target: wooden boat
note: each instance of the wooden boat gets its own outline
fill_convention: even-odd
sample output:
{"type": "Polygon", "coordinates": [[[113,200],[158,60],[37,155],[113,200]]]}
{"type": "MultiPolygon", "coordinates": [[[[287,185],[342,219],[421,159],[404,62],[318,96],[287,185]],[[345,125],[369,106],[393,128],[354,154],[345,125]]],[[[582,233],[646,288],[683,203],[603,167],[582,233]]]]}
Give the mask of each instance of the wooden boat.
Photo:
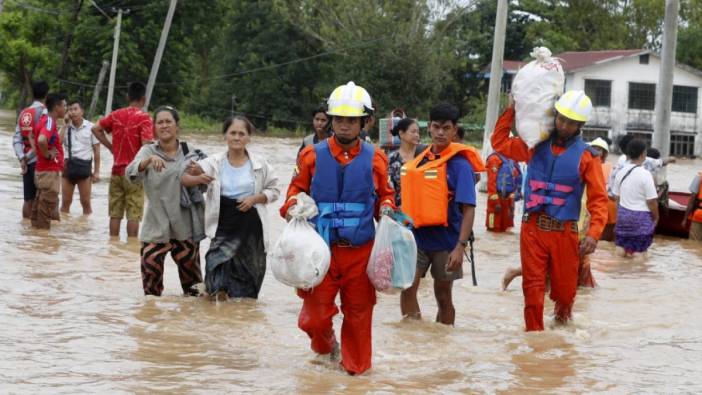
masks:
{"type": "Polygon", "coordinates": [[[668,209],[659,207],[660,217],[659,222],[656,228],[656,233],[659,234],[687,238],[689,233],[689,228],[690,225],[689,220],[686,227],[681,226],[685,215],[685,209],[689,201],[692,197],[691,193],[684,192],[674,192],[670,191],[668,195],[673,202],[668,209]]]}

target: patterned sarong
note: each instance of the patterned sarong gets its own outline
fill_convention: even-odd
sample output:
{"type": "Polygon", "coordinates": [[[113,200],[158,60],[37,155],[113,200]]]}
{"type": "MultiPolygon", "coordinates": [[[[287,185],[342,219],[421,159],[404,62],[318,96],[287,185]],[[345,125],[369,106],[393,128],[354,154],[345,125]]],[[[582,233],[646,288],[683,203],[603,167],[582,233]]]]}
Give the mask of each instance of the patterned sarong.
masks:
{"type": "Polygon", "coordinates": [[[650,212],[629,210],[619,205],[617,215],[617,221],[615,227],[615,244],[623,248],[628,253],[641,252],[645,252],[652,244],[655,225],[650,212]]]}

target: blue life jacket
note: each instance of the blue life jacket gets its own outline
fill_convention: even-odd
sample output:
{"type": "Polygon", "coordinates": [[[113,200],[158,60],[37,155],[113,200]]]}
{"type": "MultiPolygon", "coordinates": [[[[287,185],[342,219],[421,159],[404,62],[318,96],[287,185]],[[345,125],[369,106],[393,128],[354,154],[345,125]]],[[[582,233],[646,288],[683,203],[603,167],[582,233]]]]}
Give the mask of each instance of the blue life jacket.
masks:
{"type": "Polygon", "coordinates": [[[497,155],[502,162],[500,168],[498,169],[496,185],[498,194],[502,197],[507,197],[514,193],[515,200],[519,200],[521,196],[521,187],[522,181],[521,176],[521,172],[514,161],[496,152],[490,155],[497,155]],[[513,174],[515,169],[517,170],[517,175],[513,174]]]}
{"type": "Polygon", "coordinates": [[[344,240],[355,246],[362,245],[375,238],[374,211],[377,198],[373,181],[372,168],[374,153],[374,147],[370,144],[362,142],[361,153],[349,163],[343,166],[336,161],[331,153],[327,140],[314,145],[316,156],[315,170],[311,186],[311,196],[317,205],[320,214],[312,220],[316,225],[317,231],[329,246],[333,241],[344,240]]]}
{"type": "Polygon", "coordinates": [[[528,166],[527,179],[525,193],[525,208],[527,212],[542,212],[561,221],[578,221],[580,213],[582,193],[584,189],[584,184],[580,176],[579,169],[582,155],[588,146],[579,135],[567,143],[566,151],[557,156],[552,153],[550,139],[537,145],[528,166]]]}

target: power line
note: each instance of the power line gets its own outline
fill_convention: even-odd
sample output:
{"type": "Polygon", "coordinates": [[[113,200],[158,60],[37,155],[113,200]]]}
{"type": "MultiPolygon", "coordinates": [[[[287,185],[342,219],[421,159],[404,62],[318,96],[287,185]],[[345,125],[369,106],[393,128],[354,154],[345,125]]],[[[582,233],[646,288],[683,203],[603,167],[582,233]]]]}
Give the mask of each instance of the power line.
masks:
{"type": "Polygon", "coordinates": [[[94,0],[90,0],[91,5],[94,7],[103,15],[109,20],[112,21],[112,19],[103,9],[98,6],[94,0]]]}
{"type": "MultiPolygon", "coordinates": [[[[389,36],[379,38],[362,43],[349,46],[320,53],[306,57],[299,58],[284,62],[270,65],[253,68],[206,78],[200,81],[202,82],[216,80],[231,77],[249,74],[261,71],[265,71],[287,66],[293,64],[300,63],[319,58],[339,53],[347,50],[366,47],[383,40],[390,38],[389,36]]],[[[172,85],[185,83],[189,81],[173,81],[169,82],[161,82],[160,85],[172,85]]]]}
{"type": "MultiPolygon", "coordinates": [[[[239,76],[278,68],[315,59],[322,57],[331,55],[348,50],[369,46],[377,42],[390,38],[390,36],[379,38],[362,43],[325,52],[306,57],[294,59],[286,62],[253,68],[206,78],[199,81],[202,82],[216,80],[235,76],[239,76]]],[[[91,84],[86,84],[81,82],[59,79],[62,82],[78,86],[94,86],[91,84]]],[[[182,81],[159,82],[157,85],[174,85],[183,84],[189,82],[188,80],[182,81]]],[[[115,88],[127,88],[129,85],[120,85],[115,88]]]]}

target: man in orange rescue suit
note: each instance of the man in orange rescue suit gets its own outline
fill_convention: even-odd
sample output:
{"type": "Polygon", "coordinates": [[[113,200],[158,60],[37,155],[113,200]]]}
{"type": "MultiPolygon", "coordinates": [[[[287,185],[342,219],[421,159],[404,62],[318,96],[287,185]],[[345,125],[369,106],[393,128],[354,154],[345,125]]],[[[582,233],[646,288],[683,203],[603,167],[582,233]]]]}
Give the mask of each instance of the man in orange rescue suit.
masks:
{"type": "Polygon", "coordinates": [[[591,101],[583,91],[569,91],[560,97],[556,104],[555,128],[550,138],[531,149],[518,137],[510,137],[510,131],[514,118],[514,104],[510,97],[510,107],[500,116],[491,139],[492,147],[499,153],[514,160],[528,162],[526,186],[524,191],[525,209],[520,237],[520,250],[523,275],[523,290],[525,301],[524,314],[527,331],[544,330],[543,310],[546,275],[550,277],[551,285],[550,298],[555,301],[555,316],[558,323],[564,324],[570,319],[577,288],[579,256],[594,252],[607,219],[607,198],[601,165],[596,152],[581,139],[580,131],[592,111],[591,101]],[[577,225],[584,187],[587,187],[587,209],[591,217],[590,226],[584,239],[579,242],[577,225]]]}
{"type": "Polygon", "coordinates": [[[303,149],[298,157],[296,171],[287,192],[287,200],[279,212],[284,216],[295,203],[294,196],[300,192],[308,193],[316,202],[320,214],[314,220],[317,230],[331,248],[331,263],[328,273],[321,283],[311,291],[298,290],[298,295],[304,300],[297,325],[311,337],[311,349],[320,354],[330,354],[332,360],[337,359],[339,347],[332,325],[332,319],[339,311],[335,303],[336,295],[340,292],[344,320],[341,329],[341,366],[350,374],[361,374],[371,367],[372,342],[371,337],[372,315],[376,297],[375,290],[366,273],[367,266],[375,235],[374,219],[380,214],[390,214],[394,209],[394,191],[388,181],[388,161],[384,153],[358,138],[370,109],[363,103],[370,103],[370,97],[366,90],[350,82],[336,88],[329,97],[327,114],[332,118],[333,136],[303,149]]]}
{"type": "Polygon", "coordinates": [[[504,232],[509,228],[514,226],[514,212],[515,202],[521,199],[521,173],[518,163],[496,152],[489,155],[486,161],[487,179],[488,177],[487,188],[488,199],[487,206],[486,226],[488,231],[497,232],[504,232]]]}
{"type": "Polygon", "coordinates": [[[440,104],[431,109],[429,128],[432,144],[418,156],[404,165],[401,170],[401,186],[402,210],[414,221],[414,234],[418,249],[416,278],[412,286],[401,294],[401,311],[404,317],[421,319],[420,308],[417,299],[417,290],[420,280],[430,269],[434,282],[434,291],[438,307],[436,322],[453,326],[455,319],[455,311],[452,300],[452,282],[463,277],[462,267],[464,252],[473,228],[476,200],[474,173],[486,171],[480,155],[474,148],[458,143],[451,143],[456,132],[459,110],[451,104],[440,104]]]}

